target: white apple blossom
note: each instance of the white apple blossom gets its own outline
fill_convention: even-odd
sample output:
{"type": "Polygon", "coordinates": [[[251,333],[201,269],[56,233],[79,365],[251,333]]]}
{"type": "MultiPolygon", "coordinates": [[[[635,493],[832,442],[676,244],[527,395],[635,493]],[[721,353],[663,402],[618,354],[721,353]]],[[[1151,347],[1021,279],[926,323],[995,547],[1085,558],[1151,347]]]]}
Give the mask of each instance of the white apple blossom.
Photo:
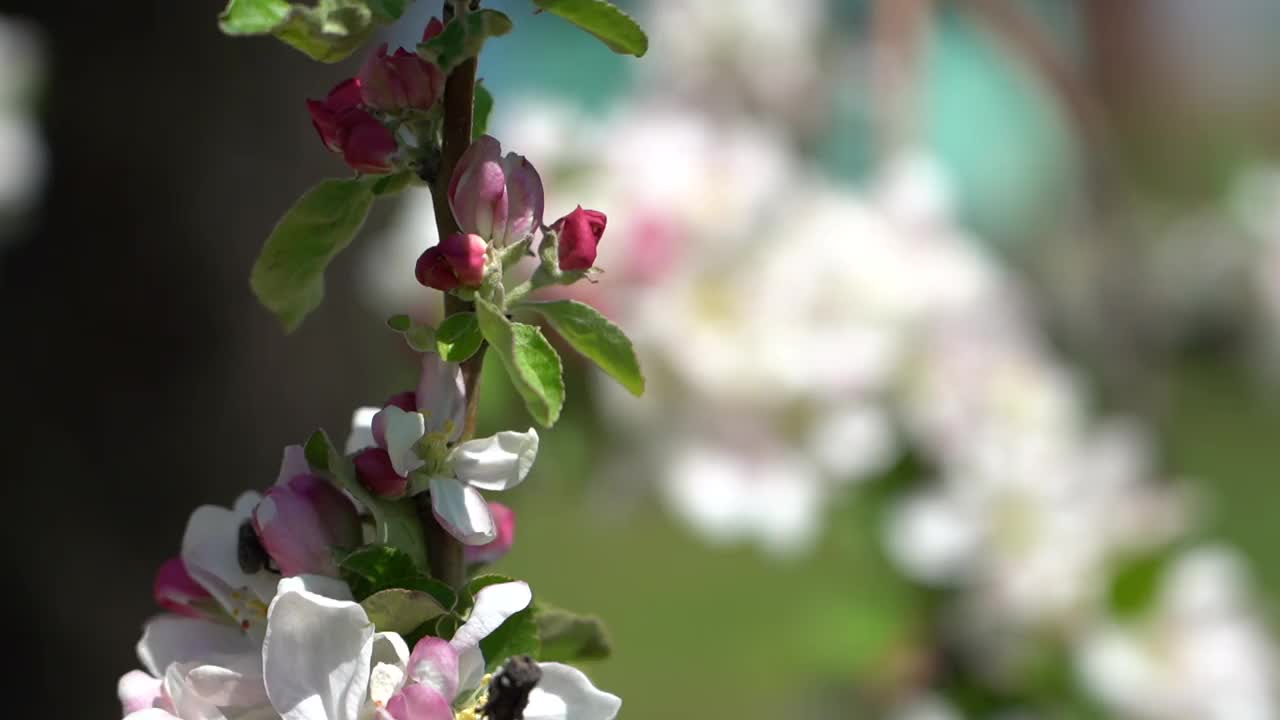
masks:
{"type": "Polygon", "coordinates": [[[1146,616],[1133,621],[1105,620],[1094,627],[1077,643],[1077,659],[1084,682],[1110,708],[1123,716],[1151,720],[1260,720],[1280,717],[1280,660],[1261,617],[1249,598],[1249,584],[1243,561],[1235,552],[1221,546],[1202,546],[1176,559],[1169,570],[1155,608],[1146,616]]]}
{"type": "Polygon", "coordinates": [[[396,473],[410,478],[410,492],[418,493],[429,489],[435,516],[449,532],[466,545],[484,545],[497,538],[497,527],[480,490],[503,491],[519,485],[527,476],[537,455],[539,436],[533,427],[524,432],[504,431],[490,437],[451,444],[461,435],[461,411],[465,409],[460,371],[456,364],[444,362],[429,352],[424,357],[422,378],[417,395],[417,411],[407,411],[394,405],[383,408],[359,408],[353,416],[353,428],[346,446],[349,453],[368,447],[384,446],[396,473]]]}
{"type": "MultiPolygon", "coordinates": [[[[478,644],[511,616],[529,606],[532,596],[527,584],[515,581],[481,588],[468,618],[449,641],[429,637],[421,640],[411,653],[401,637],[393,633],[377,633],[362,607],[328,579],[302,576],[284,579],[270,611],[269,629],[263,651],[266,687],[272,703],[285,720],[429,720],[476,719],[484,700],[485,660],[478,644]]],[[[543,678],[531,693],[524,716],[529,720],[613,720],[621,703],[618,698],[595,689],[580,671],[557,663],[539,663],[543,678]]]]}

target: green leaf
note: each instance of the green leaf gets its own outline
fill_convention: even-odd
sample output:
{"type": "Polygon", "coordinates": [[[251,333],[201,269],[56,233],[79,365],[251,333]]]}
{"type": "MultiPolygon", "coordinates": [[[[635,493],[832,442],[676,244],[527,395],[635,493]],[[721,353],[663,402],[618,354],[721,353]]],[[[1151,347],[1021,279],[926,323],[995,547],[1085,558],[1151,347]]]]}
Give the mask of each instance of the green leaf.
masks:
{"type": "Polygon", "coordinates": [[[1161,589],[1163,578],[1173,559],[1176,551],[1176,547],[1168,547],[1132,558],[1122,564],[1112,578],[1108,593],[1108,599],[1111,610],[1120,618],[1132,618],[1142,615],[1154,605],[1161,589]]]}
{"type": "Polygon", "coordinates": [[[424,623],[448,612],[432,595],[422,591],[400,588],[389,588],[377,592],[367,597],[360,603],[377,630],[383,632],[393,632],[404,635],[413,631],[424,623]]]}
{"type": "Polygon", "coordinates": [[[527,655],[536,659],[540,657],[541,651],[535,607],[531,606],[509,617],[496,629],[480,641],[479,645],[486,662],[486,670],[492,672],[502,665],[508,658],[520,655],[527,655]]]}
{"type": "Polygon", "coordinates": [[[527,304],[531,308],[540,313],[559,334],[576,350],[594,362],[635,396],[644,394],[645,380],[631,342],[622,330],[589,305],[572,300],[527,304]]]}
{"type": "Polygon", "coordinates": [[[389,195],[400,192],[410,185],[414,178],[414,174],[408,171],[393,174],[369,176],[364,180],[369,184],[371,192],[376,196],[389,195]]]}
{"type": "Polygon", "coordinates": [[[413,560],[407,553],[387,545],[373,544],[357,549],[340,560],[339,568],[343,578],[350,586],[353,596],[362,600],[384,589],[397,587],[396,583],[402,579],[416,576],[419,572],[413,560]]]}
{"type": "Polygon", "coordinates": [[[307,450],[309,460],[313,451],[318,455],[321,451],[326,455],[328,472],[335,483],[350,494],[362,506],[367,509],[374,519],[374,532],[373,543],[388,545],[408,555],[417,569],[425,574],[429,567],[426,555],[422,527],[412,500],[390,500],[374,496],[358,480],[351,460],[337,453],[324,431],[318,431],[308,443],[307,450]],[[310,449],[313,443],[317,446],[315,451],[310,449]]]}
{"type": "Polygon", "coordinates": [[[436,350],[436,336],[435,331],[431,326],[415,324],[405,332],[405,338],[410,347],[419,352],[432,352],[436,350]]]}
{"type": "Polygon", "coordinates": [[[368,214],[374,196],[360,179],[330,179],[322,182],[303,195],[278,223],[266,242],[251,272],[251,287],[262,304],[276,314],[288,332],[295,330],[305,317],[321,303],[324,291],[323,273],[331,260],[352,241],[368,214]]]}
{"type": "Polygon", "coordinates": [[[314,6],[303,3],[290,3],[283,0],[231,0],[218,19],[223,32],[232,35],[273,35],[315,59],[324,62],[336,62],[348,56],[368,39],[376,27],[376,22],[387,23],[394,21],[404,9],[405,0],[320,0],[314,6]]]}
{"type": "Polygon", "coordinates": [[[389,328],[395,331],[402,333],[409,331],[413,325],[411,318],[407,315],[403,314],[398,314],[387,319],[386,323],[389,328]]]}
{"type": "Polygon", "coordinates": [[[510,32],[513,26],[511,20],[501,12],[487,8],[468,13],[448,23],[440,34],[428,41],[417,46],[418,54],[423,58],[436,64],[446,75],[463,62],[478,55],[487,39],[504,35],[510,32]]]}
{"type": "Polygon", "coordinates": [[[477,83],[475,87],[473,121],[472,138],[473,140],[487,133],[489,120],[494,104],[494,97],[483,84],[477,83]]]}
{"type": "Polygon", "coordinates": [[[623,11],[604,0],[532,0],[537,7],[563,18],[595,36],[616,53],[643,56],[648,50],[648,38],[638,23],[623,11]]]}
{"type": "Polygon", "coordinates": [[[595,616],[581,616],[556,608],[540,605],[535,613],[541,646],[540,660],[556,662],[603,659],[611,654],[611,644],[603,622],[595,616]]]}
{"type": "Polygon", "coordinates": [[[482,334],[497,353],[512,382],[534,420],[545,427],[551,427],[557,420],[564,402],[565,392],[560,358],[538,328],[509,321],[496,306],[477,297],[476,312],[482,334]]]}
{"type": "Polygon", "coordinates": [[[452,314],[444,320],[436,331],[435,338],[437,352],[447,362],[460,363],[471,357],[479,348],[483,340],[475,313],[465,312],[452,314]]]}
{"type": "Polygon", "coordinates": [[[312,471],[323,472],[330,472],[329,459],[330,453],[332,449],[328,439],[324,432],[318,430],[311,435],[304,446],[304,454],[312,471]]]}

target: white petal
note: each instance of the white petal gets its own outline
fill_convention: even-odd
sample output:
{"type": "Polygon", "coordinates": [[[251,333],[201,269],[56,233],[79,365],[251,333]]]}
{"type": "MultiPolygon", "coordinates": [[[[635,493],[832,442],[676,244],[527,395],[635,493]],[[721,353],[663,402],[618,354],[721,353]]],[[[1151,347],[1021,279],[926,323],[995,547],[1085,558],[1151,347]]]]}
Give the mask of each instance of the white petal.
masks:
{"type": "Polygon", "coordinates": [[[500,491],[516,486],[524,480],[532,466],[537,454],[539,439],[536,431],[531,428],[525,433],[505,431],[488,438],[473,440],[460,444],[451,455],[452,466],[458,479],[465,483],[485,490],[500,491]]]}
{"type": "Polygon", "coordinates": [[[233,654],[250,650],[253,646],[238,628],[201,619],[172,615],[162,615],[154,618],[146,624],[143,635],[137,646],[138,656],[144,667],[155,677],[162,677],[169,666],[174,663],[183,663],[216,654],[233,654]]]}
{"type": "Polygon", "coordinates": [[[621,699],[611,694],[598,690],[582,672],[570,666],[557,663],[539,663],[543,678],[529,695],[529,702],[524,712],[524,720],[614,720],[621,706],[621,699]]]}
{"type": "Polygon", "coordinates": [[[372,669],[369,684],[369,700],[377,707],[384,707],[391,698],[403,685],[406,673],[402,667],[386,663],[377,662],[372,669]]]}
{"type": "Polygon", "coordinates": [[[425,461],[418,457],[413,448],[426,434],[425,418],[419,412],[407,412],[395,406],[389,406],[383,409],[386,448],[395,471],[402,476],[407,476],[411,472],[425,465],[425,461]]]}
{"type": "Polygon", "coordinates": [[[432,477],[429,486],[434,515],[447,531],[466,545],[483,545],[493,541],[497,536],[496,528],[486,502],[477,490],[463,485],[452,477],[432,477]]]}
{"type": "Polygon", "coordinates": [[[371,657],[372,661],[376,663],[385,663],[399,666],[403,668],[407,665],[411,652],[405,641],[399,634],[392,632],[380,632],[375,634],[371,657]]]}
{"type": "Polygon", "coordinates": [[[488,586],[478,592],[467,622],[455,632],[451,644],[458,652],[459,693],[464,693],[477,687],[484,673],[485,661],[479,649],[479,642],[494,631],[511,616],[527,608],[532,601],[532,592],[526,582],[512,582],[488,586]]]}
{"type": "Polygon", "coordinates": [[[262,657],[260,652],[254,651],[235,656],[216,656],[202,659],[202,664],[195,665],[186,671],[185,681],[190,691],[203,700],[219,707],[245,708],[264,705],[268,702],[262,678],[262,657]]]}
{"type": "Polygon", "coordinates": [[[379,412],[380,408],[374,407],[361,407],[354,411],[352,418],[352,428],[345,447],[345,453],[350,454],[366,448],[375,446],[372,430],[372,419],[379,412]]]}
{"type": "Polygon", "coordinates": [[[945,583],[963,576],[978,551],[982,532],[978,520],[965,511],[964,505],[949,495],[937,491],[916,494],[905,499],[892,508],[887,518],[886,544],[889,555],[909,576],[927,583],[945,583]]]}
{"type": "Polygon", "coordinates": [[[157,708],[149,708],[128,714],[123,720],[181,720],[165,710],[157,708]]]}
{"type": "Polygon", "coordinates": [[[370,676],[374,629],[365,612],[357,603],[329,598],[306,589],[311,578],[298,577],[281,580],[277,597],[271,604],[263,652],[265,685],[272,704],[286,720],[358,720],[367,693],[370,676]]]}
{"type": "Polygon", "coordinates": [[[465,419],[465,387],[459,364],[444,362],[436,353],[423,353],[422,372],[416,392],[416,404],[427,420],[427,427],[431,433],[445,432],[450,440],[456,440],[462,432],[465,419]]]}
{"type": "Polygon", "coordinates": [[[236,500],[234,510],[208,504],[197,508],[189,519],[182,542],[181,557],[190,575],[207,590],[237,622],[248,622],[247,634],[259,639],[264,631],[266,606],[274,595],[278,577],[265,570],[251,575],[242,572],[238,557],[239,530],[261,498],[255,493],[246,493],[236,500]]]}

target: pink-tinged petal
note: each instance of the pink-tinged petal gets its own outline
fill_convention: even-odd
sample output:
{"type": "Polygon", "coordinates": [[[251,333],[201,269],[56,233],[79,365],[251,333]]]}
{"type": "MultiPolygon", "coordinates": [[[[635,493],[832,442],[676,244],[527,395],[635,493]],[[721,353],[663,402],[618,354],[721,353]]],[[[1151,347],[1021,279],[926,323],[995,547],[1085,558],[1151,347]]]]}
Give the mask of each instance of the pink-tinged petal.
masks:
{"type": "Polygon", "coordinates": [[[264,681],[272,705],[285,720],[358,720],[367,694],[370,675],[374,628],[363,609],[357,603],[333,599],[308,589],[313,578],[298,577],[281,579],[278,595],[270,606],[268,627],[263,647],[264,681]]]}
{"type": "Polygon", "coordinates": [[[347,497],[325,478],[315,475],[304,475],[294,478],[285,485],[275,486],[268,491],[253,513],[253,526],[264,548],[276,563],[281,573],[287,576],[307,574],[337,576],[335,550],[352,549],[362,543],[362,530],[357,510],[347,497]]]}
{"type": "Polygon", "coordinates": [[[370,174],[380,174],[389,172],[392,168],[392,158],[398,148],[398,144],[392,132],[369,113],[359,110],[348,111],[341,121],[346,132],[342,151],[345,162],[352,168],[360,172],[370,174]]]}
{"type": "Polygon", "coordinates": [[[479,287],[484,279],[488,245],[480,236],[472,234],[456,233],[446,238],[438,245],[441,254],[448,264],[454,275],[462,285],[470,287],[479,287]]]}
{"type": "Polygon", "coordinates": [[[383,409],[382,414],[385,418],[385,431],[386,447],[393,467],[398,475],[407,476],[415,470],[424,466],[425,462],[416,452],[415,447],[426,434],[426,419],[420,412],[406,412],[397,407],[390,406],[383,409]]]}
{"type": "Polygon", "coordinates": [[[468,565],[487,564],[495,562],[505,556],[514,545],[516,516],[514,511],[504,505],[494,502],[489,502],[488,507],[497,527],[497,538],[488,544],[480,546],[464,546],[465,561],[468,565]]]}
{"type": "Polygon", "coordinates": [[[192,514],[183,537],[181,556],[188,573],[217,599],[219,603],[251,636],[260,639],[265,629],[266,605],[274,595],[278,577],[264,570],[249,575],[242,570],[239,559],[240,526],[251,520],[251,515],[261,498],[258,493],[243,493],[231,509],[209,505],[199,507],[192,514]]]}
{"type": "Polygon", "coordinates": [[[456,441],[463,429],[466,407],[464,383],[459,364],[446,362],[436,353],[424,353],[422,359],[421,375],[416,392],[417,407],[426,419],[428,433],[444,433],[449,441],[456,441]]]}
{"type": "Polygon", "coordinates": [[[198,658],[218,654],[237,654],[250,649],[253,645],[238,628],[225,624],[173,615],[160,615],[146,622],[143,635],[136,648],[139,659],[145,669],[155,677],[160,677],[171,664],[188,662],[198,658]]]}
{"type": "Polygon", "coordinates": [[[311,474],[311,469],[306,457],[304,447],[298,444],[285,446],[280,470],[277,477],[276,484],[283,484],[296,477],[311,474]]]}
{"type": "Polygon", "coordinates": [[[235,656],[212,656],[185,669],[185,690],[206,703],[219,707],[249,708],[266,705],[268,701],[263,680],[262,653],[254,647],[251,651],[235,656]]]}
{"type": "Polygon", "coordinates": [[[350,78],[340,83],[331,90],[325,101],[330,108],[336,111],[345,111],[358,107],[362,100],[362,92],[358,78],[350,78]]]}
{"type": "MultiPolygon", "coordinates": [[[[396,407],[404,411],[410,412],[417,411],[415,393],[412,391],[405,391],[391,396],[384,404],[382,408],[391,407],[396,407]]],[[[385,415],[380,411],[372,417],[371,428],[374,441],[379,447],[385,447],[385,415]]]]}
{"type": "Polygon", "coordinates": [[[424,685],[409,685],[391,698],[387,705],[387,713],[395,720],[454,720],[454,715],[450,702],[432,688],[424,685]]]}
{"type": "Polygon", "coordinates": [[[455,479],[446,477],[433,477],[430,481],[430,492],[434,516],[450,534],[466,545],[484,545],[496,539],[496,529],[484,499],[476,489],[464,486],[455,479]]]}
{"type": "Polygon", "coordinates": [[[182,720],[166,710],[158,708],[150,708],[134,712],[127,715],[123,720],[182,720]]]}
{"type": "Polygon", "coordinates": [[[420,285],[443,292],[448,292],[458,287],[460,283],[452,268],[438,246],[432,246],[424,251],[415,264],[415,277],[420,285]]]}
{"type": "Polygon", "coordinates": [[[542,678],[529,696],[529,702],[524,712],[524,720],[613,720],[619,712],[622,702],[617,696],[598,690],[582,672],[570,666],[558,663],[538,663],[542,673],[542,678]]]}
{"type": "Polygon", "coordinates": [[[475,234],[487,240],[493,239],[496,233],[502,233],[507,222],[508,204],[505,175],[501,163],[501,147],[497,140],[489,136],[483,136],[474,141],[460,159],[450,183],[450,204],[460,229],[465,232],[475,234]]]}
{"type": "Polygon", "coordinates": [[[532,601],[532,593],[527,583],[517,581],[488,586],[478,592],[467,622],[455,632],[451,644],[458,653],[459,692],[466,692],[477,688],[484,674],[485,661],[479,647],[479,642],[492,633],[511,616],[527,608],[532,601]]]}
{"type": "Polygon", "coordinates": [[[198,618],[211,618],[220,614],[220,609],[210,593],[191,577],[180,557],[174,557],[162,564],[156,575],[153,585],[154,597],[158,605],[164,609],[189,617],[198,618]]]}
{"type": "Polygon", "coordinates": [[[122,706],[122,713],[126,715],[152,707],[157,699],[161,697],[162,680],[145,672],[135,670],[127,673],[119,679],[117,686],[117,694],[122,706]]]}
{"type": "Polygon", "coordinates": [[[386,450],[379,448],[367,448],[356,455],[353,462],[359,480],[364,487],[377,496],[388,498],[398,498],[403,496],[408,486],[408,479],[396,473],[386,450]]]}
{"type": "Polygon", "coordinates": [[[523,156],[510,152],[503,160],[503,168],[507,190],[508,205],[506,227],[500,231],[495,229],[494,242],[500,246],[506,246],[522,240],[542,224],[545,199],[543,185],[540,177],[533,165],[523,156]]]}
{"type": "Polygon", "coordinates": [[[381,408],[369,407],[362,407],[354,411],[352,418],[352,429],[345,446],[345,453],[350,454],[362,449],[377,445],[372,433],[372,421],[381,408]]]}
{"type": "Polygon", "coordinates": [[[521,483],[527,476],[536,458],[540,438],[535,429],[531,428],[526,432],[503,431],[491,437],[464,442],[455,449],[451,456],[452,467],[458,480],[468,485],[486,490],[497,491],[507,490],[521,483]]]}
{"type": "Polygon", "coordinates": [[[459,687],[458,680],[458,654],[449,641],[440,638],[428,636],[420,640],[415,646],[408,662],[408,675],[415,682],[431,687],[444,697],[451,700],[457,696],[459,687]]]}

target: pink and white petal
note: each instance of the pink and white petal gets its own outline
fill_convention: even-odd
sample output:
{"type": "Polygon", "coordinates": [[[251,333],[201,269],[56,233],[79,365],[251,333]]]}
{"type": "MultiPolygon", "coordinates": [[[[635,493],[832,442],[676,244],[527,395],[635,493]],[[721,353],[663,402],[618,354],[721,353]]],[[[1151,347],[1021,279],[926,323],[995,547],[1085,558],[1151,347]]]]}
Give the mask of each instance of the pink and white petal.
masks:
{"type": "Polygon", "coordinates": [[[444,432],[450,441],[456,441],[463,430],[466,406],[464,381],[458,364],[444,362],[440,356],[434,353],[423,353],[421,375],[416,391],[416,405],[425,417],[428,431],[432,433],[444,432]]]}
{"type": "Polygon", "coordinates": [[[414,682],[430,686],[436,690],[443,696],[451,700],[457,697],[459,685],[458,668],[459,659],[458,654],[449,641],[436,637],[426,636],[415,645],[408,664],[408,675],[414,682]]]}
{"type": "Polygon", "coordinates": [[[194,667],[196,663],[176,663],[169,666],[164,675],[164,693],[169,703],[169,708],[175,715],[184,720],[225,720],[225,716],[217,706],[201,697],[190,689],[186,680],[188,671],[194,667]]]}
{"type": "Polygon", "coordinates": [[[451,703],[433,688],[423,685],[410,684],[404,688],[387,703],[386,712],[395,720],[455,720],[451,703]]]}
{"type": "Polygon", "coordinates": [[[539,663],[542,673],[542,679],[529,695],[529,702],[524,712],[524,720],[613,720],[619,712],[622,702],[619,697],[595,688],[585,674],[573,667],[558,663],[539,663]]]}
{"type": "Polygon", "coordinates": [[[357,603],[333,599],[309,590],[307,583],[315,578],[295,577],[281,580],[277,596],[271,605],[263,652],[265,685],[272,704],[285,720],[358,720],[367,693],[370,676],[374,629],[365,612],[357,603]]]}
{"type": "Polygon", "coordinates": [[[526,432],[504,431],[487,438],[468,441],[461,444],[452,452],[451,461],[456,477],[464,483],[485,490],[500,491],[512,488],[521,483],[528,474],[536,458],[539,442],[537,431],[531,428],[526,432]]]}
{"type": "Polygon", "coordinates": [[[167,668],[173,663],[183,663],[214,654],[234,654],[248,650],[253,646],[245,635],[235,627],[206,620],[175,615],[160,615],[147,622],[142,636],[137,645],[137,654],[145,669],[155,677],[162,677],[167,668]]]}
{"type": "Polygon", "coordinates": [[[429,484],[433,513],[436,518],[449,533],[466,545],[484,545],[496,539],[497,531],[487,504],[478,491],[473,488],[465,486],[452,477],[432,477],[429,484]]]}
{"type": "Polygon", "coordinates": [[[157,677],[142,671],[136,670],[127,673],[120,678],[117,685],[117,692],[122,708],[122,713],[126,715],[152,707],[161,694],[162,681],[157,677]]]}
{"type": "Polygon", "coordinates": [[[158,708],[149,708],[130,713],[123,720],[182,720],[166,710],[158,708]]]}
{"type": "Polygon", "coordinates": [[[527,583],[518,581],[487,586],[479,591],[467,621],[455,632],[451,645],[458,654],[458,686],[461,693],[477,688],[484,674],[485,661],[479,648],[479,642],[493,632],[510,617],[528,607],[532,601],[532,592],[527,583]]]}
{"type": "Polygon", "coordinates": [[[374,407],[360,407],[353,412],[352,421],[352,428],[345,445],[345,453],[350,454],[369,447],[376,446],[372,430],[372,422],[375,415],[379,412],[380,408],[374,407]]]}
{"type": "Polygon", "coordinates": [[[290,480],[300,475],[306,475],[311,473],[311,468],[306,458],[303,446],[294,444],[284,447],[283,458],[276,482],[277,485],[286,483],[290,480]]]}
{"type": "Polygon", "coordinates": [[[381,411],[381,416],[384,420],[386,448],[395,471],[398,475],[407,476],[413,471],[425,465],[425,461],[418,457],[414,449],[416,445],[426,434],[425,416],[418,412],[407,412],[395,406],[388,406],[381,411]]]}
{"type": "Polygon", "coordinates": [[[249,575],[242,571],[238,559],[239,527],[249,519],[253,509],[261,499],[257,493],[244,493],[237,500],[233,509],[210,505],[201,506],[192,513],[184,533],[181,551],[182,560],[192,578],[205,587],[236,621],[251,623],[250,633],[260,638],[266,605],[274,595],[277,577],[267,571],[249,575]]]}

